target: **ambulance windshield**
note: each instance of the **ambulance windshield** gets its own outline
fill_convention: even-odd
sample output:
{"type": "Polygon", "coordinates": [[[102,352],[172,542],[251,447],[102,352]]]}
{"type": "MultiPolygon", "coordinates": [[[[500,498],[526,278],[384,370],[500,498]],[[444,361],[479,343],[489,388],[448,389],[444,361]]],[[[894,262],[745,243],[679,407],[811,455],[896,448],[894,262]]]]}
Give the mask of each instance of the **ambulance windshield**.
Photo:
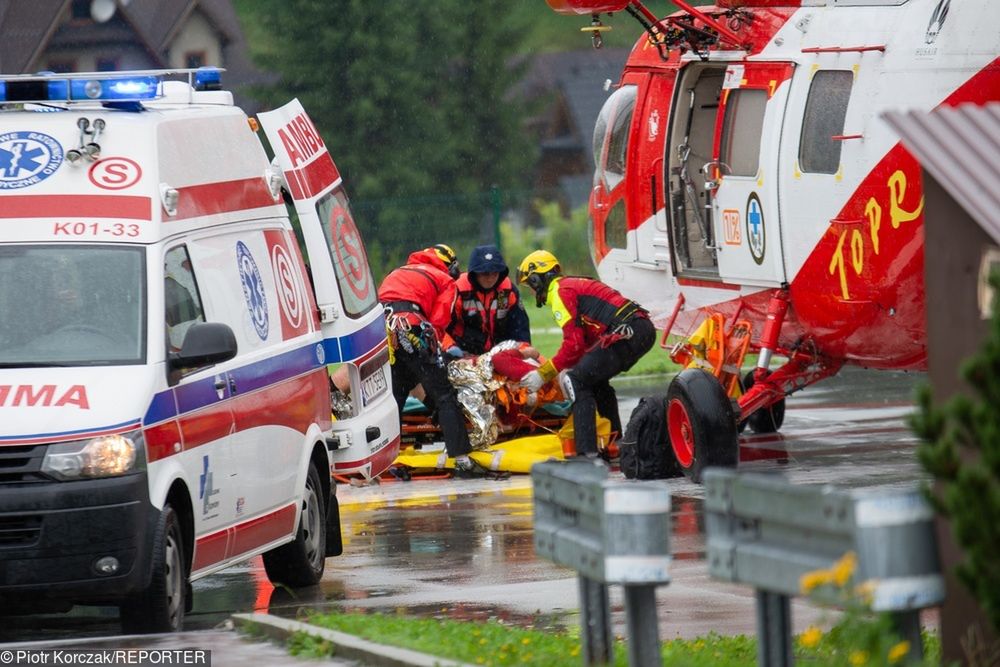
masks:
{"type": "Polygon", "coordinates": [[[145,362],[145,278],[144,255],[141,248],[54,244],[0,246],[0,368],[50,366],[78,366],[140,364],[145,362]]]}

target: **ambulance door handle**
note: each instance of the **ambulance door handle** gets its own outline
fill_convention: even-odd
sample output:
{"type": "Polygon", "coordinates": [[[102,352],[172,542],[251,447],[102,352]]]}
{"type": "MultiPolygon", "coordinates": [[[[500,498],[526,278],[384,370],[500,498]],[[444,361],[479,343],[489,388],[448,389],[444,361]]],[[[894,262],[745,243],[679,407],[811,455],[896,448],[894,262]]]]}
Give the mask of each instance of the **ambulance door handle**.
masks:
{"type": "Polygon", "coordinates": [[[228,375],[228,382],[229,386],[230,394],[233,395],[237,393],[237,385],[235,379],[232,375],[228,375]]]}

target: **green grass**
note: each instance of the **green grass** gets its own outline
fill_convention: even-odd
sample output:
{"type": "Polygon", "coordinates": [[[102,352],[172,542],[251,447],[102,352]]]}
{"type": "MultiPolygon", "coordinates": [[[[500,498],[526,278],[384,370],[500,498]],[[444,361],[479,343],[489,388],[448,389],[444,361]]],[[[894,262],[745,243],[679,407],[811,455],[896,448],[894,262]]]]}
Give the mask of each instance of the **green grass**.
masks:
{"type": "MultiPolygon", "coordinates": [[[[559,348],[562,341],[562,335],[548,307],[536,308],[533,302],[526,301],[526,308],[531,323],[532,343],[544,356],[549,357],[553,356],[559,348]]],[[[650,351],[645,355],[629,370],[623,374],[629,377],[658,374],[674,373],[680,370],[679,366],[671,361],[667,350],[659,347],[659,333],[657,339],[650,351]]]]}
{"type": "MultiPolygon", "coordinates": [[[[335,612],[328,614],[312,614],[305,619],[308,623],[361,637],[373,642],[420,651],[437,657],[493,667],[517,666],[522,667],[577,667],[582,662],[579,628],[553,628],[550,621],[543,621],[540,628],[513,627],[495,620],[475,622],[391,615],[335,612]]],[[[743,635],[725,636],[711,633],[705,636],[689,640],[677,639],[661,642],[662,665],[669,667],[750,667],[756,665],[757,639],[743,635]]],[[[823,640],[815,648],[806,648],[796,639],[794,643],[796,660],[804,664],[826,665],[843,662],[850,647],[823,640]]],[[[299,655],[331,655],[334,649],[328,643],[297,636],[289,648],[299,655]]],[[[940,641],[937,635],[925,634],[924,643],[928,665],[940,659],[940,641]]],[[[627,665],[627,646],[620,638],[614,645],[614,666],[627,665]]]]}

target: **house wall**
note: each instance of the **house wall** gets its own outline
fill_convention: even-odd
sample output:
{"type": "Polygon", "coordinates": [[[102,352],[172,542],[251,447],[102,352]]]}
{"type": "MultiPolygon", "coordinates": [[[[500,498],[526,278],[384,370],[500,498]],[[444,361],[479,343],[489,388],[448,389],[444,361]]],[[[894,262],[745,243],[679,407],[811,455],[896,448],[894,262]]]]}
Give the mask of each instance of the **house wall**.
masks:
{"type": "Polygon", "coordinates": [[[221,45],[219,35],[213,28],[202,12],[195,10],[187,19],[171,45],[166,58],[170,67],[179,68],[187,67],[186,54],[193,52],[204,52],[205,56],[204,65],[223,66],[221,45]]]}
{"type": "MultiPolygon", "coordinates": [[[[978,286],[981,259],[985,250],[994,246],[993,241],[939,183],[925,171],[923,175],[925,202],[925,268],[929,373],[935,402],[939,405],[955,394],[968,392],[969,388],[959,377],[960,364],[979,349],[988,332],[989,322],[981,317],[978,299],[978,286]]],[[[968,590],[954,575],[954,568],[963,556],[955,542],[950,522],[938,517],[936,525],[940,556],[947,583],[947,595],[940,612],[943,662],[964,661],[965,656],[961,643],[970,627],[977,625],[989,638],[989,622],[968,590]]]]}

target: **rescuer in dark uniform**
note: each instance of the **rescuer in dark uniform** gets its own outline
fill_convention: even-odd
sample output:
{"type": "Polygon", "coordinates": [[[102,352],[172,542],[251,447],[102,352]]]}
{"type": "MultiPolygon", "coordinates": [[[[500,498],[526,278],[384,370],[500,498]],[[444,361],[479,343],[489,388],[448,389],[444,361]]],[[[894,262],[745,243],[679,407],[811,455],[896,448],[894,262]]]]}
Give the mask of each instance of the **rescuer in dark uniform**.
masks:
{"type": "Polygon", "coordinates": [[[458,263],[454,251],[446,245],[440,244],[410,254],[405,265],[392,271],[383,281],[378,290],[379,299],[385,309],[390,341],[393,392],[401,419],[407,396],[417,384],[421,384],[432,407],[436,408],[448,455],[456,459],[456,471],[467,472],[477,468],[468,456],[471,446],[456,391],[448,380],[444,352],[453,343],[446,330],[451,321],[457,296],[454,277],[458,275],[458,263]]]}
{"type": "Polygon", "coordinates": [[[511,340],[530,343],[530,328],[527,315],[517,289],[509,277],[509,270],[499,249],[493,245],[481,245],[472,250],[466,273],[461,274],[456,282],[458,297],[454,319],[449,331],[458,349],[452,348],[448,351],[453,357],[467,354],[478,355],[486,352],[502,341],[511,340]]]}
{"type": "Polygon", "coordinates": [[[563,332],[563,342],[555,355],[538,369],[527,374],[520,383],[531,391],[536,391],[546,382],[559,375],[563,393],[572,401],[576,451],[578,455],[594,456],[598,453],[595,410],[611,421],[612,431],[622,434],[616,392],[608,380],[629,368],[652,347],[655,339],[655,329],[646,310],[597,279],[563,276],[557,257],[548,251],[538,250],[523,258],[518,271],[518,282],[529,286],[535,294],[538,308],[548,303],[563,332]]]}

